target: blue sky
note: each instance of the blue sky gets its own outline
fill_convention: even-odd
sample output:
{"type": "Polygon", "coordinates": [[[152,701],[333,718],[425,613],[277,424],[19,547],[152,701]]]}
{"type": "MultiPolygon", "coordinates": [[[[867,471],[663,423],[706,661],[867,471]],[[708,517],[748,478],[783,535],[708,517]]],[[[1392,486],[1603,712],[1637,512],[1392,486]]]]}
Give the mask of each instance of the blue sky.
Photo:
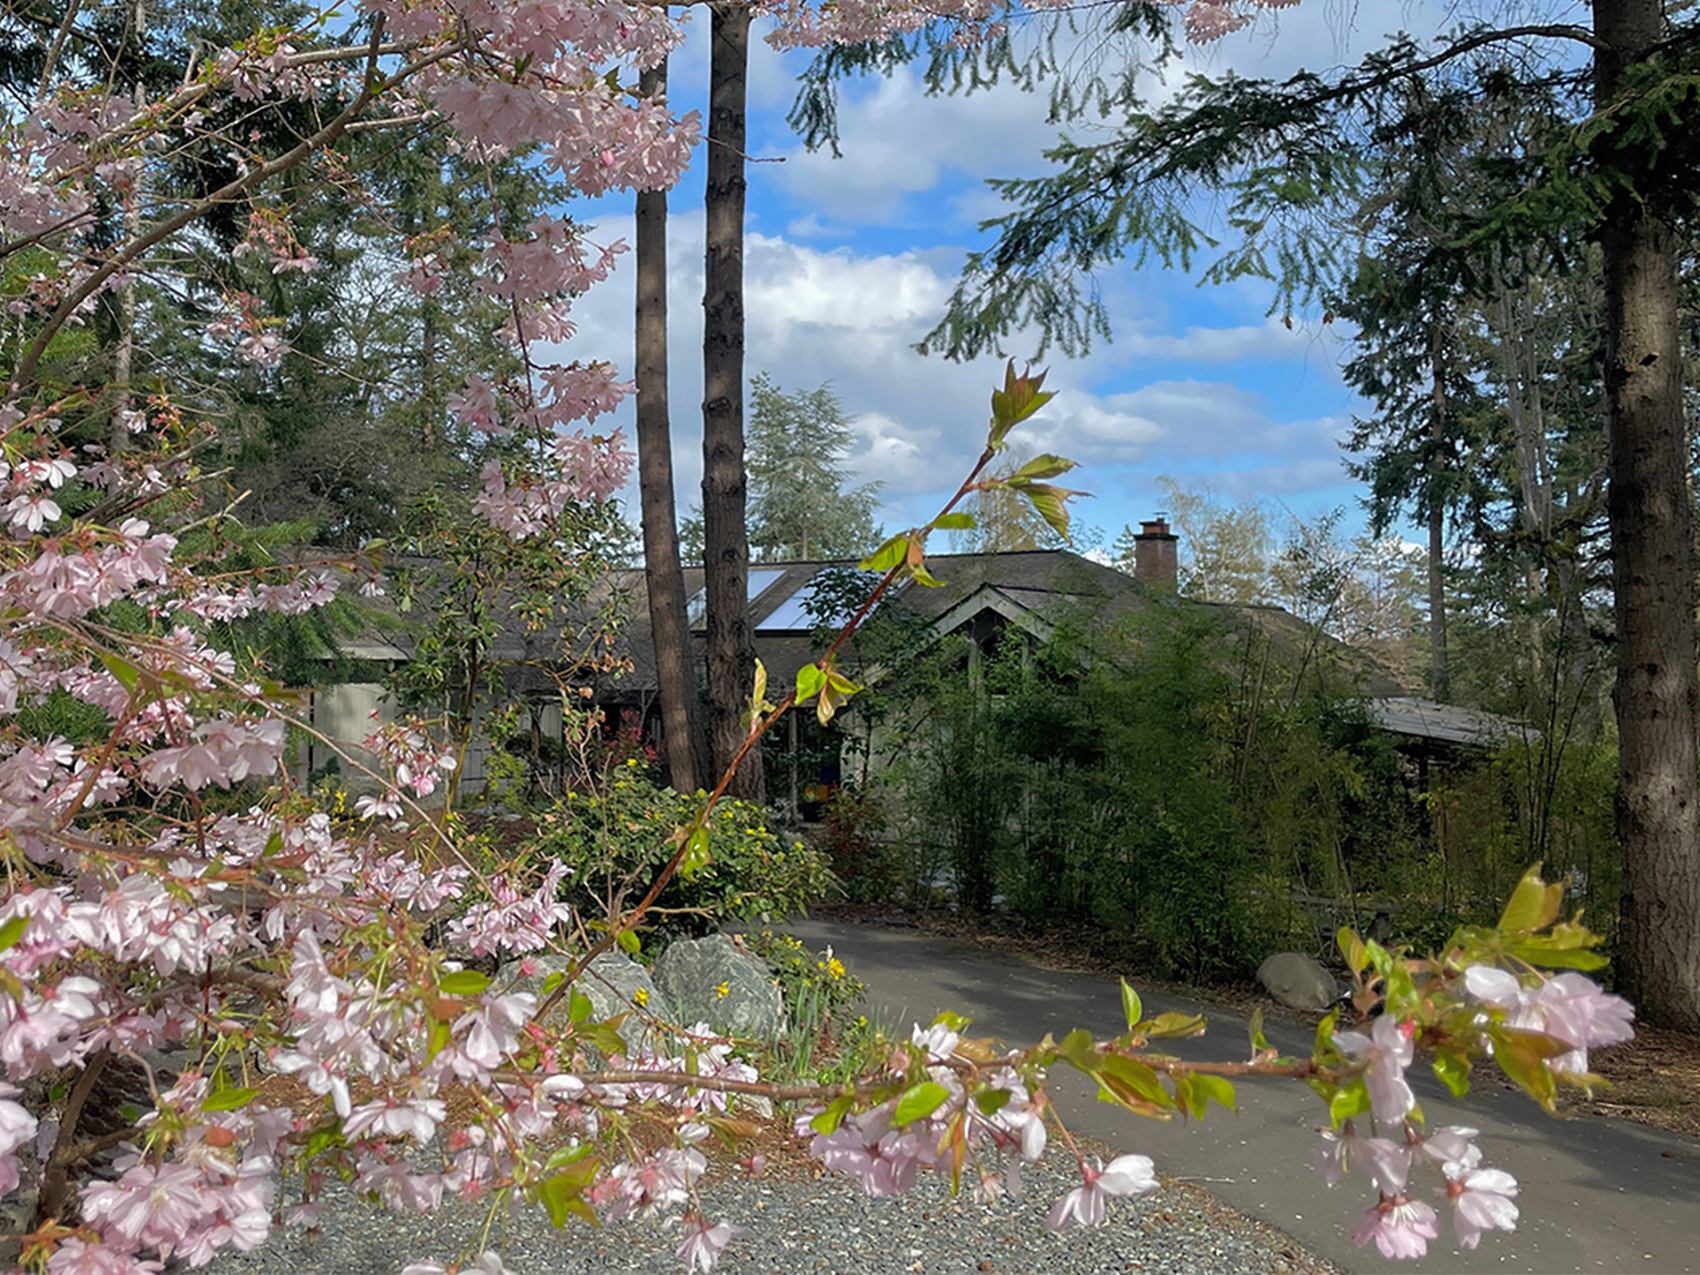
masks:
{"type": "MultiPolygon", "coordinates": [[[[757,42],[752,51],[749,183],[746,261],[749,374],[766,370],[784,387],[811,389],[829,380],[854,421],[859,441],[850,459],[859,476],[883,483],[883,516],[891,531],[927,518],[972,462],[983,442],[989,391],[1002,372],[996,359],[958,366],[910,349],[937,321],[966,251],[982,241],[975,224],[995,208],[984,179],[1040,172],[1040,152],[1054,137],[1043,97],[1005,88],[968,97],[927,97],[913,72],[847,84],[840,104],[842,158],[806,152],[784,123],[803,55],[781,55],[757,42]]],[[[1355,529],[1360,489],[1344,471],[1338,441],[1363,406],[1342,383],[1337,370],[1349,334],[1297,315],[1292,330],[1267,313],[1270,291],[1255,282],[1203,288],[1181,273],[1127,267],[1103,278],[1114,305],[1114,340],[1080,360],[1047,357],[1056,398],[1021,441],[1034,451],[1056,451],[1082,463],[1068,481],[1095,494],[1076,515],[1112,542],[1120,528],[1162,508],[1156,477],[1164,474],[1228,500],[1261,499],[1306,518],[1342,506],[1355,529]]],[[[1187,53],[1189,68],[1278,76],[1340,64],[1396,29],[1428,30],[1457,16],[1385,0],[1345,7],[1330,0],[1311,0],[1215,46],[1187,53]]],[[[680,509],[694,503],[700,475],[701,153],[672,197],[670,283],[673,428],[680,509]]],[[[575,355],[631,364],[631,264],[628,256],[614,279],[581,299],[575,355]]],[[[672,59],[672,103],[681,111],[700,107],[706,84],[706,19],[695,19],[689,41],[672,59]]],[[[597,224],[596,240],[631,239],[629,199],[577,210],[597,224]]]]}

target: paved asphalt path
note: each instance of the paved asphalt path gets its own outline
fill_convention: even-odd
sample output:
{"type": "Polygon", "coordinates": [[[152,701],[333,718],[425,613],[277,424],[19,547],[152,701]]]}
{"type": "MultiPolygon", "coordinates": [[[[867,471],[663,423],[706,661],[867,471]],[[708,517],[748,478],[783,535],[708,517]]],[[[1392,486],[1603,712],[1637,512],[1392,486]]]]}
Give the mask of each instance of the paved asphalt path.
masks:
{"type": "MultiPolygon", "coordinates": [[[[1457,1250],[1448,1224],[1424,1261],[1397,1264],[1352,1244],[1352,1234],[1368,1185],[1360,1175],[1329,1192],[1310,1166],[1316,1129],[1327,1113],[1304,1085],[1270,1078],[1239,1082],[1240,1115],[1213,1110],[1205,1123],[1148,1121],[1096,1100],[1093,1083],[1063,1065],[1053,1075],[1058,1112],[1070,1126],[1118,1150],[1150,1154],[1162,1174],[1201,1184],[1238,1210],[1293,1235],[1314,1252],[1351,1271],[1700,1272],[1700,1141],[1614,1120],[1551,1118],[1520,1093],[1484,1078],[1461,1103],[1425,1074],[1414,1079],[1418,1097],[1432,1121],[1476,1126],[1488,1162],[1513,1172],[1521,1185],[1519,1230],[1512,1236],[1490,1232],[1475,1252],[1457,1250]]],[[[872,1010],[882,1022],[924,1024],[945,1007],[974,1018],[972,1031],[1021,1045],[1080,1026],[1103,1038],[1124,1030],[1117,982],[1097,975],[1044,970],[1021,958],[914,931],[801,919],[787,928],[817,949],[827,944],[867,986],[872,1010]]],[[[1248,1054],[1244,1020],[1142,990],[1147,1013],[1177,1008],[1209,1015],[1206,1037],[1176,1044],[1173,1052],[1190,1057],[1241,1060],[1248,1054]]],[[[1310,1035],[1299,1027],[1276,1023],[1265,1034],[1282,1053],[1309,1053],[1310,1035]]]]}

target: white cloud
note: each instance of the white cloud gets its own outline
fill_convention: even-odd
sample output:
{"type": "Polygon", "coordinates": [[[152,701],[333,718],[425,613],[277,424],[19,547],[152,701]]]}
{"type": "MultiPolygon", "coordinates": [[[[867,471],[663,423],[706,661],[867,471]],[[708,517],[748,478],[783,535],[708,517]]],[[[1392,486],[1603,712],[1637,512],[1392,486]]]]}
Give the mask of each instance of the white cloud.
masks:
{"type": "Polygon", "coordinates": [[[1044,94],[1029,94],[1007,84],[969,95],[929,96],[916,73],[906,67],[878,81],[855,81],[842,87],[838,110],[841,156],[824,149],[811,153],[797,143],[788,152],[777,183],[792,197],[816,202],[834,219],[888,224],[920,221],[930,230],[939,230],[941,212],[958,226],[972,226],[992,204],[978,183],[991,176],[1008,176],[1031,170],[1043,149],[1055,143],[1058,131],[1046,121],[1048,106],[1044,94]],[[972,181],[974,197],[943,206],[937,198],[923,206],[910,197],[933,192],[947,180],[953,185],[972,181]]]}
{"type": "MultiPolygon", "coordinates": [[[[919,356],[912,347],[931,326],[952,284],[945,255],[918,251],[881,253],[818,247],[775,236],[751,234],[746,241],[747,371],[767,371],[785,388],[810,388],[831,381],[858,434],[850,462],[862,480],[883,483],[884,519],[894,527],[926,519],[966,472],[983,446],[990,390],[1002,375],[995,359],[964,366],[919,356]]],[[[1081,361],[1055,360],[1046,386],[1059,394],[1022,432],[1030,449],[1054,451],[1082,462],[1068,483],[1099,493],[1089,517],[1111,529],[1147,513],[1151,480],[1157,473],[1209,474],[1215,486],[1233,495],[1276,495],[1301,501],[1306,492],[1328,493],[1332,504],[1344,479],[1335,442],[1344,420],[1328,415],[1289,419],[1261,392],[1216,379],[1170,377],[1127,389],[1129,352],[1124,343],[1081,361]]],[[[695,208],[675,214],[670,225],[671,386],[678,502],[682,510],[696,501],[700,474],[702,215],[695,208]]],[[[570,357],[608,357],[631,366],[632,258],[626,255],[612,280],[582,298],[575,313],[581,328],[570,357]]],[[[1235,367],[1224,351],[1239,347],[1248,359],[1267,342],[1277,346],[1292,334],[1271,337],[1263,325],[1239,324],[1219,331],[1195,325],[1174,338],[1146,330],[1149,359],[1209,361],[1199,353],[1218,352],[1224,371],[1235,367]]],[[[605,215],[596,237],[603,240],[630,233],[630,216],[605,215]]]]}

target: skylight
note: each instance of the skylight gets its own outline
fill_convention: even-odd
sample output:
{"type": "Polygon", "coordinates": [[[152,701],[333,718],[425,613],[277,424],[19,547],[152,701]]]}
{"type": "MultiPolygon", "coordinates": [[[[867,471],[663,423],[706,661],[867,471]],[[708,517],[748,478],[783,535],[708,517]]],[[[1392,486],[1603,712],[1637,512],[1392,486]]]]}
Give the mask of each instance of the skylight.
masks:
{"type": "MultiPolygon", "coordinates": [[[[747,599],[753,602],[759,595],[785,575],[784,568],[756,568],[749,572],[747,588],[747,599]]],[[[704,624],[706,613],[706,587],[696,591],[687,604],[687,624],[694,629],[704,624]]]]}
{"type": "MultiPolygon", "coordinates": [[[[812,629],[817,621],[823,618],[834,626],[842,626],[850,617],[854,608],[841,608],[842,613],[828,616],[811,615],[809,606],[817,587],[829,573],[842,573],[850,568],[823,568],[794,591],[769,615],[757,625],[757,632],[806,631],[812,629]]],[[[867,578],[869,589],[879,577],[879,572],[857,572],[867,578]]]]}

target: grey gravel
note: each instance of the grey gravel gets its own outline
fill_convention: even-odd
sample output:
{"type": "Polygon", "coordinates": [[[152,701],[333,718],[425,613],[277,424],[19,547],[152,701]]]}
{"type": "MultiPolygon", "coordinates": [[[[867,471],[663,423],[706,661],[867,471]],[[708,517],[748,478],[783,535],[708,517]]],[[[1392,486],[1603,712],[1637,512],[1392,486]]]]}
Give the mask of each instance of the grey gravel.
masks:
{"type": "MultiPolygon", "coordinates": [[[[1022,1200],[982,1205],[965,1192],[953,1199],[939,1176],[927,1173],[911,1194],[901,1199],[869,1199],[854,1182],[838,1177],[711,1178],[702,1184],[703,1205],[713,1221],[724,1217],[749,1229],[726,1248],[716,1271],[824,1275],[900,1272],[1040,1272],[1075,1275],[1130,1271],[1198,1275],[1334,1275],[1338,1269],[1310,1254],[1289,1236],[1237,1214],[1198,1187],[1172,1183],[1142,1199],[1112,1201],[1108,1225],[1051,1236],[1040,1224],[1052,1200],[1078,1182],[1072,1166],[1053,1160],[1025,1172],[1022,1200]]],[[[604,1272],[680,1272],[678,1229],[640,1220],[596,1230],[574,1219],[563,1232],[552,1229],[541,1209],[527,1208],[496,1221],[487,1244],[475,1244],[487,1215],[460,1203],[431,1215],[383,1213],[346,1195],[336,1201],[334,1224],[320,1234],[282,1233],[254,1253],[228,1255],[202,1269],[213,1275],[304,1274],[392,1275],[414,1260],[448,1261],[495,1247],[516,1275],[600,1275],[604,1272]]]]}

